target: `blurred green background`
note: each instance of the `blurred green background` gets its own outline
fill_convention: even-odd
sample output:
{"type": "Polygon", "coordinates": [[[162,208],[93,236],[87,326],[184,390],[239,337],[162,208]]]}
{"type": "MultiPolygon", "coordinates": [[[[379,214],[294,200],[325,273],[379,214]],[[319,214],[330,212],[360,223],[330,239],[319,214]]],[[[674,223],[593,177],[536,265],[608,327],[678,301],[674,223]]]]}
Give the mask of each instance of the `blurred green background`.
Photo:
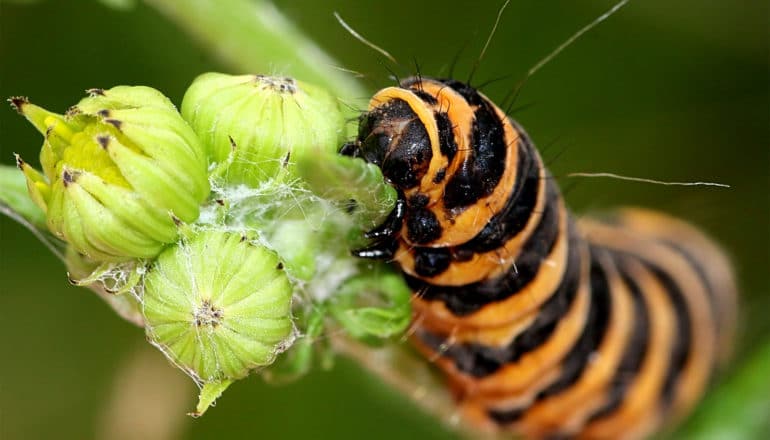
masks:
{"type": "MultiPolygon", "coordinates": [[[[768,1],[680,0],[636,0],[569,48],[529,80],[517,102],[524,107],[514,114],[541,148],[577,212],[623,204],[651,206],[688,218],[715,236],[733,258],[741,286],[743,309],[736,364],[770,336],[770,284],[767,273],[770,261],[770,107],[768,1]],[[609,180],[560,177],[569,173],[600,171],[675,181],[705,180],[731,184],[731,189],[667,187],[609,180]]],[[[177,438],[328,438],[332,439],[451,438],[451,433],[351,363],[341,360],[331,372],[316,372],[291,386],[267,386],[256,377],[237,383],[208,415],[197,421],[182,415],[194,406],[195,388],[183,374],[170,368],[145,342],[142,331],[116,317],[93,293],[67,285],[64,267],[22,227],[3,217],[0,221],[0,439],[177,438]]],[[[52,0],[32,2],[0,2],[0,96],[24,95],[53,110],[63,111],[82,97],[86,88],[138,83],[157,87],[179,105],[185,88],[198,73],[230,70],[204,51],[180,29],[140,1],[132,10],[118,11],[89,0],[52,0]]],[[[335,10],[366,37],[387,49],[404,65],[393,69],[401,77],[413,73],[415,60],[424,75],[446,75],[449,63],[463,47],[454,76],[465,79],[491,28],[499,3],[456,0],[319,1],[315,0],[281,0],[275,4],[339,61],[339,66],[367,74],[365,83],[371,91],[391,83],[381,57],[349,36],[331,16],[335,10]]],[[[514,0],[504,15],[497,34],[475,77],[475,83],[506,76],[483,89],[494,100],[501,100],[530,67],[579,28],[608,9],[612,1],[548,1],[514,0]]],[[[11,165],[14,151],[33,162],[41,143],[39,135],[9,108],[0,109],[0,162],[11,165]]],[[[291,66],[266,61],[268,73],[291,73],[291,66]]]]}

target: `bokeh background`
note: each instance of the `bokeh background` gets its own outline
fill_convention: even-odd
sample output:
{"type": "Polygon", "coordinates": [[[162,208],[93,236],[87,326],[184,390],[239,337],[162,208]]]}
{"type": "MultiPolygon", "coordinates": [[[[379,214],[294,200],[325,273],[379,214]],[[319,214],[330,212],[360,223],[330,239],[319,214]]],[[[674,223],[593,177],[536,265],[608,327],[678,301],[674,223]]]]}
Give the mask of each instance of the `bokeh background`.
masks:
{"type": "MultiPolygon", "coordinates": [[[[541,148],[566,191],[570,204],[580,213],[625,203],[655,207],[690,219],[716,237],[733,258],[742,290],[743,311],[736,364],[770,336],[770,195],[770,101],[768,1],[680,0],[636,0],[562,53],[526,83],[514,114],[541,148]],[[667,187],[609,180],[565,177],[568,173],[603,171],[663,180],[724,182],[731,189],[667,187]]],[[[194,406],[196,388],[146,343],[142,331],[116,317],[93,293],[67,284],[63,265],[22,227],[3,217],[0,224],[0,439],[259,438],[326,438],[333,439],[450,438],[454,435],[352,363],[341,359],[332,371],[314,373],[290,386],[269,386],[254,377],[234,385],[212,411],[197,421],[183,415],[194,406]]],[[[140,83],[160,89],[178,104],[192,78],[205,71],[230,71],[163,16],[140,1],[130,10],[114,10],[93,0],[0,1],[0,96],[24,95],[53,110],[62,111],[81,98],[86,88],[140,83]]],[[[424,75],[446,75],[451,60],[459,54],[455,77],[465,79],[493,23],[499,3],[456,0],[319,1],[315,0],[276,0],[276,5],[339,61],[339,66],[366,74],[365,85],[373,91],[392,82],[383,59],[348,35],[333,19],[334,10],[368,38],[390,51],[403,65],[392,69],[402,77],[414,72],[415,61],[424,75]]],[[[514,0],[503,16],[498,32],[475,76],[477,83],[503,77],[483,88],[490,98],[501,101],[530,67],[579,28],[609,8],[611,0],[545,1],[514,0]]],[[[11,165],[15,151],[33,162],[41,143],[38,133],[9,108],[0,108],[0,162],[11,165]]],[[[291,66],[267,63],[267,73],[291,73],[291,66]]]]}

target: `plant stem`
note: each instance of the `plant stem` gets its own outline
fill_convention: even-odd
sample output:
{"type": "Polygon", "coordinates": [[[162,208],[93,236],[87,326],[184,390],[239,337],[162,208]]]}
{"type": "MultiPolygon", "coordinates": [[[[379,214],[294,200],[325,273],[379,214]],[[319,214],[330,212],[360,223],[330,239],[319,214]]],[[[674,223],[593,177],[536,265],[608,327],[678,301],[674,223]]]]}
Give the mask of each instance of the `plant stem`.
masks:
{"type": "Polygon", "coordinates": [[[335,352],[351,359],[390,386],[409,398],[418,408],[440,420],[448,430],[467,434],[469,438],[472,433],[469,426],[464,423],[460,417],[449,389],[426,361],[403,344],[392,343],[385,348],[377,349],[358,342],[339,334],[332,334],[331,342],[335,352]]]}
{"type": "Polygon", "coordinates": [[[337,63],[276,8],[270,2],[261,0],[143,0],[185,30],[211,53],[232,68],[247,73],[274,73],[280,71],[297,78],[326,88],[335,95],[347,101],[359,101],[367,95],[365,89],[350,75],[334,67],[337,63]]]}

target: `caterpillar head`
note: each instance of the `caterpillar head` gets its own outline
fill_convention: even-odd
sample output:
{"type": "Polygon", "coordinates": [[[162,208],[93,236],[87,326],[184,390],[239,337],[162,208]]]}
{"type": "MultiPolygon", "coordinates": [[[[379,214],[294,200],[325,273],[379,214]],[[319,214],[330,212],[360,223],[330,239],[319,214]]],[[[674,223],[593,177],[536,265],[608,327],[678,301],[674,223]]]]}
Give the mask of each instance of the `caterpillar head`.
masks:
{"type": "Polygon", "coordinates": [[[360,117],[358,137],[354,142],[343,147],[342,153],[362,158],[380,167],[386,179],[397,188],[404,190],[417,186],[427,171],[432,157],[431,141],[425,126],[412,107],[413,104],[404,99],[384,96],[379,103],[374,100],[370,110],[360,117]]]}

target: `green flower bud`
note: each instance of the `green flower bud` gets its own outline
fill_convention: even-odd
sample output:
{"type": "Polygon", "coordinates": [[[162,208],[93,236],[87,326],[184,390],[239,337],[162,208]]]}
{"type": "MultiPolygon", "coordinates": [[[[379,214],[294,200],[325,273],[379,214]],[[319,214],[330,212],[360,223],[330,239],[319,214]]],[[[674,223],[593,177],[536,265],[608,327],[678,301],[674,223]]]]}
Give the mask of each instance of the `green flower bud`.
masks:
{"type": "Polygon", "coordinates": [[[196,78],[185,94],[181,108],[181,113],[198,135],[208,151],[210,160],[218,164],[216,173],[228,184],[245,184],[254,188],[266,180],[296,177],[292,165],[303,156],[320,157],[324,154],[335,154],[345,137],[345,121],[336,99],[325,91],[312,85],[287,78],[252,75],[233,76],[217,73],[207,73],[196,78]]]}
{"type": "Polygon", "coordinates": [[[141,299],[148,338],[176,365],[182,369],[203,387],[196,415],[203,413],[211,402],[234,380],[244,377],[253,369],[271,364],[277,354],[285,350],[294,341],[295,331],[291,315],[291,303],[293,288],[276,254],[246,236],[236,233],[210,230],[206,231],[192,231],[177,245],[168,248],[161,253],[145,276],[144,292],[141,299]]]}
{"type": "Polygon", "coordinates": [[[17,157],[17,164],[25,175],[31,198],[46,212],[47,224],[52,233],[69,243],[79,252],[96,261],[120,261],[132,258],[152,258],[167,244],[177,240],[176,221],[193,222],[198,216],[200,203],[207,197],[209,190],[205,153],[192,130],[181,117],[171,102],[159,92],[147,87],[118,86],[108,90],[91,89],[88,96],[62,116],[29,103],[25,98],[12,98],[11,102],[45,137],[40,156],[42,174],[17,157]]]}

